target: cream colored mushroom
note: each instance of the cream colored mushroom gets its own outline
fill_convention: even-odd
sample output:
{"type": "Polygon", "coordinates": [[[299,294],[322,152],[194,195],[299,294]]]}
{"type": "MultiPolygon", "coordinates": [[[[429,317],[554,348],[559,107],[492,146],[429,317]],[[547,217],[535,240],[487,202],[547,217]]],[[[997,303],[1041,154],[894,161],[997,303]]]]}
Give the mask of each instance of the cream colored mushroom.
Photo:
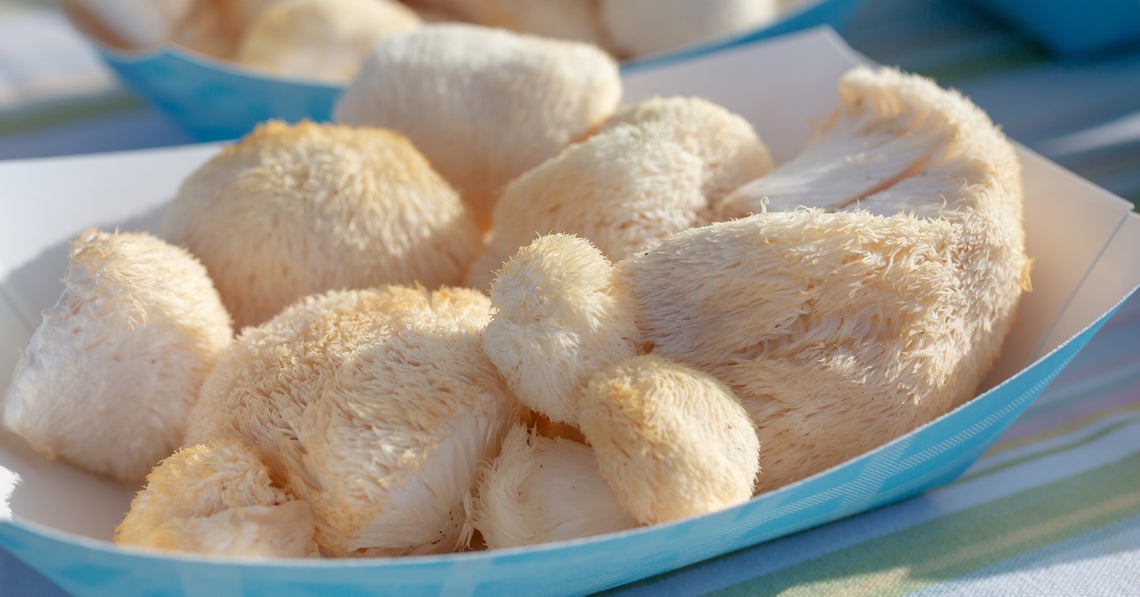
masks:
{"type": "Polygon", "coordinates": [[[624,54],[633,57],[642,57],[660,53],[687,45],[761,26],[775,19],[779,13],[779,0],[706,0],[699,2],[688,0],[598,0],[600,17],[615,47],[624,54]]]}
{"type": "Polygon", "coordinates": [[[642,338],[658,354],[708,372],[732,387],[757,422],[765,449],[761,489],[774,488],[832,466],[903,434],[969,400],[998,354],[1029,272],[1021,220],[1020,172],[1014,149],[983,112],[956,93],[942,90],[929,81],[892,70],[857,68],[840,81],[842,105],[826,123],[818,141],[801,156],[727,198],[721,206],[723,216],[757,215],[686,231],[618,264],[620,279],[630,286],[637,303],[642,338]],[[850,210],[834,212],[816,208],[789,209],[803,204],[850,210]]]}
{"type": "Polygon", "coordinates": [[[419,17],[410,9],[394,0],[281,0],[262,10],[246,28],[235,54],[235,59],[248,66],[280,74],[316,80],[344,83],[354,76],[369,51],[381,40],[391,34],[416,29],[421,23],[419,17]]]}
{"type": "Polygon", "coordinates": [[[487,26],[501,28],[517,32],[552,38],[577,41],[591,44],[608,50],[610,46],[607,34],[600,21],[595,0],[547,0],[540,2],[529,0],[470,0],[467,12],[471,21],[487,26]]]}
{"type": "Polygon", "coordinates": [[[189,6],[183,10],[181,17],[171,28],[171,41],[188,49],[213,57],[227,59],[232,58],[245,30],[261,11],[280,0],[188,0],[189,6]]]}
{"type": "Polygon", "coordinates": [[[616,114],[603,125],[601,132],[569,148],[509,184],[494,211],[494,238],[467,273],[466,286],[486,288],[499,265],[537,234],[565,232],[588,238],[611,260],[621,259],[678,231],[715,221],[712,206],[735,188],[771,170],[770,154],[747,121],[708,101],[695,98],[653,98],[616,114]]]}
{"type": "Polygon", "coordinates": [[[312,504],[317,540],[324,554],[382,556],[449,552],[459,547],[461,529],[465,523],[463,499],[473,488],[479,463],[495,456],[510,423],[518,418],[518,406],[482,351],[482,332],[489,318],[489,299],[474,290],[445,288],[433,293],[421,288],[390,286],[377,289],[336,292],[305,299],[259,327],[246,330],[204,385],[199,405],[192,414],[189,441],[234,438],[259,446],[274,478],[284,479],[284,488],[312,504]]]}
{"type": "Polygon", "coordinates": [[[699,158],[703,166],[701,188],[703,193],[710,202],[717,202],[746,182],[765,175],[773,169],[773,163],[769,150],[747,120],[708,100],[697,97],[653,97],[618,111],[603,124],[602,131],[625,125],[656,127],[662,127],[670,139],[679,144],[689,153],[699,158]]]}
{"type": "Polygon", "coordinates": [[[60,457],[90,471],[138,484],[158,461],[171,453],[182,442],[185,417],[198,396],[199,388],[221,353],[232,343],[231,321],[202,265],[189,253],[145,233],[105,233],[92,229],[81,233],[71,242],[63,293],[54,306],[42,312],[43,318],[17,364],[3,404],[3,425],[28,441],[35,450],[52,458],[60,457]]]}
{"type": "Polygon", "coordinates": [[[634,358],[594,373],[581,399],[580,428],[594,450],[598,468],[620,505],[641,523],[654,524],[702,514],[729,507],[750,500],[759,469],[759,444],[755,428],[748,414],[726,386],[708,375],[652,354],[634,358]]]}
{"type": "Polygon", "coordinates": [[[313,521],[309,506],[305,501],[295,499],[276,485],[253,449],[238,441],[226,440],[181,449],[161,462],[148,476],[146,487],[136,495],[126,516],[115,530],[114,542],[122,545],[235,557],[272,558],[288,557],[303,558],[319,555],[313,539],[313,521]]]}
{"type": "Polygon", "coordinates": [[[585,537],[637,527],[638,523],[619,506],[599,472],[592,450],[587,446],[566,439],[541,437],[522,425],[516,425],[505,438],[500,455],[482,468],[471,517],[473,527],[479,530],[488,548],[495,549],[539,544],[585,537]]]}
{"type": "Polygon", "coordinates": [[[568,235],[551,235],[541,237],[522,249],[507,263],[491,290],[494,314],[484,333],[484,350],[520,401],[554,421],[576,425],[581,391],[587,379],[598,369],[635,356],[638,348],[638,332],[634,317],[632,297],[614,279],[611,263],[587,241],[568,235]]]}
{"type": "Polygon", "coordinates": [[[171,33],[171,27],[182,18],[194,0],[167,0],[163,2],[155,2],[151,0],[60,0],[59,7],[83,32],[100,42],[121,50],[140,50],[152,48],[165,42],[171,33]]]}
{"type": "Polygon", "coordinates": [[[512,179],[554,155],[565,146],[584,137],[614,111],[620,99],[621,86],[616,63],[604,52],[588,44],[533,37],[485,27],[452,24],[425,26],[411,32],[390,36],[378,45],[336,103],[335,119],[345,124],[386,126],[404,132],[472,207],[477,220],[485,229],[502,188],[512,179]]]}
{"type": "Polygon", "coordinates": [[[338,288],[360,288],[389,283],[421,283],[430,287],[458,283],[481,243],[471,216],[456,194],[403,136],[390,131],[303,122],[293,125],[273,121],[264,124],[234,145],[228,146],[187,178],[163,214],[163,236],[187,247],[204,262],[239,327],[261,323],[301,296],[338,288]]]}
{"type": "MultiPolygon", "coordinates": [[[[819,140],[800,157],[735,192],[714,207],[720,217],[737,219],[682,231],[616,263],[616,276],[601,268],[593,275],[632,295],[642,350],[693,367],[727,384],[755,420],[764,451],[759,490],[772,489],[833,466],[899,436],[969,400],[996,357],[1013,320],[1018,299],[1028,284],[1029,258],[1025,255],[1019,167],[1014,148],[979,109],[957,93],[943,90],[930,81],[888,69],[857,68],[840,80],[842,105],[823,125],[819,140]]],[[[529,304],[540,304],[551,297],[537,284],[529,304]]],[[[569,325],[558,333],[569,336],[589,328],[569,325]]]]}

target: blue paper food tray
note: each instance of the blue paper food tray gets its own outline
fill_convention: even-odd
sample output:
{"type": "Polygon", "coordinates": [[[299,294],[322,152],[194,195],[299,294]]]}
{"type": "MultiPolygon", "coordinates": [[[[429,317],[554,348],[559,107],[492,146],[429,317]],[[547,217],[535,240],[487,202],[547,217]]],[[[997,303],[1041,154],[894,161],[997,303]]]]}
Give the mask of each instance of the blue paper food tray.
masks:
{"type": "MultiPolygon", "coordinates": [[[[1021,148],[1025,176],[1027,247],[1035,262],[1035,291],[1024,298],[1018,321],[983,392],[974,400],[909,434],[825,472],[723,511],[664,525],[529,548],[401,558],[272,561],[228,560],[117,548],[106,540],[125,510],[132,490],[32,455],[17,439],[0,434],[0,545],[74,595],[291,595],[580,594],[641,579],[911,496],[952,480],[970,465],[1067,364],[1140,281],[1140,220],[1126,203],[1021,148]]],[[[4,330],[0,375],[8,374],[41,309],[55,302],[66,261],[65,242],[90,224],[146,229],[185,176],[217,151],[217,145],[0,165],[0,186],[28,207],[19,223],[0,233],[0,329],[4,330]]],[[[624,82],[631,101],[655,94],[701,95],[749,118],[781,162],[800,150],[808,134],[808,121],[827,112],[835,101],[835,80],[859,60],[829,31],[812,31],[627,75],[624,82]]]]}
{"type": "MultiPolygon", "coordinates": [[[[141,53],[123,52],[100,45],[99,52],[104,61],[141,97],[169,116],[200,141],[225,140],[242,136],[259,123],[272,118],[296,121],[305,118],[321,121],[330,120],[333,107],[342,87],[334,85],[268,75],[171,47],[163,47],[141,53]]],[[[825,24],[840,30],[846,23],[859,0],[818,0],[791,11],[775,22],[762,28],[666,54],[628,65],[633,68],[682,60],[786,33],[825,24]]]]}

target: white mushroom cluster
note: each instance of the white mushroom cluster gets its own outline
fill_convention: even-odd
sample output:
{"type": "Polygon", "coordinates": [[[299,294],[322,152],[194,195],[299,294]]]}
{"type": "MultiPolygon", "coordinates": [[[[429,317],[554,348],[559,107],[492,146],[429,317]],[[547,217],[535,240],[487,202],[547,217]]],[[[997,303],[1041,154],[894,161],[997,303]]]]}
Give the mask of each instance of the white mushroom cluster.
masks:
{"type": "Polygon", "coordinates": [[[821,125],[816,141],[801,155],[712,204],[715,223],[678,232],[609,265],[599,262],[598,250],[578,237],[547,236],[524,248],[503,266],[491,290],[496,314],[484,338],[488,355],[523,401],[553,418],[574,420],[560,413],[567,399],[546,407],[538,400],[572,394],[577,400],[577,420],[588,441],[598,446],[581,413],[604,367],[622,367],[621,355],[634,351],[689,367],[720,382],[749,412],[762,445],[756,491],[773,489],[833,466],[912,430],[970,399],[999,352],[1028,279],[1030,261],[1025,254],[1019,165],[1013,148],[983,112],[955,92],[943,90],[928,80],[889,69],[856,68],[840,80],[841,105],[821,125]],[[533,355],[567,337],[591,347],[591,355],[533,364],[533,355]],[[532,379],[512,372],[525,369],[565,384],[546,394],[534,391],[532,379]],[[591,313],[592,317],[566,317],[560,301],[575,301],[574,313],[591,313]],[[593,262],[590,276],[566,276],[593,262]],[[534,290],[522,301],[516,293],[524,286],[534,290]],[[587,390],[564,387],[587,379],[587,390]]]}
{"type": "Polygon", "coordinates": [[[724,38],[771,23],[807,0],[251,0],[77,0],[65,4],[74,19],[111,46],[123,49],[143,49],[167,42],[195,52],[267,73],[314,81],[341,83],[351,80],[372,48],[390,36],[436,24],[466,24],[490,31],[495,29],[545,38],[587,44],[619,60],[644,58],[713,39],[724,38]]]}
{"type": "Polygon", "coordinates": [[[421,26],[421,20],[413,11],[400,3],[388,0],[279,0],[262,9],[246,28],[234,53],[237,62],[256,69],[334,83],[349,80],[359,70],[362,59],[372,47],[388,36],[421,26]]]}
{"type": "Polygon", "coordinates": [[[446,24],[392,35],[382,41],[337,108],[341,123],[266,123],[216,154],[187,178],[165,209],[160,234],[83,232],[73,243],[64,294],[32,337],[3,403],[3,423],[41,452],[132,484],[147,479],[115,535],[119,544],[238,557],[387,557],[562,541],[712,513],[825,469],[907,432],[969,399],[1000,350],[1030,271],[1021,224],[1021,180],[1015,151],[983,112],[958,94],[890,69],[855,68],[839,81],[840,104],[802,155],[777,166],[748,121],[700,98],[655,98],[619,109],[620,85],[613,59],[586,45],[446,24]]]}
{"type": "Polygon", "coordinates": [[[504,382],[483,355],[481,332],[489,318],[489,298],[475,290],[443,288],[437,291],[401,286],[334,292],[303,299],[261,326],[246,329],[212,372],[189,419],[187,445],[234,439],[256,447],[274,479],[313,508],[316,541],[325,555],[336,556],[374,556],[448,552],[457,549],[465,519],[463,500],[473,484],[479,463],[494,457],[518,409],[504,382]]]}

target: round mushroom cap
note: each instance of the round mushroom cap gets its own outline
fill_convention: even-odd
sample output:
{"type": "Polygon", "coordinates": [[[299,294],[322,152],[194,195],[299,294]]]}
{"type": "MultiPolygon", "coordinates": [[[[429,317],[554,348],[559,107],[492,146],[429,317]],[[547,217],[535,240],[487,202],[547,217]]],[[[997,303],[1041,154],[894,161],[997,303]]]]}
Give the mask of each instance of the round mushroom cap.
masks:
{"type": "Polygon", "coordinates": [[[32,336],[15,369],[3,406],[3,424],[49,458],[61,457],[85,469],[131,483],[140,483],[151,468],[181,444],[186,416],[197,399],[200,387],[221,353],[233,342],[230,318],[204,268],[190,253],[145,233],[105,233],[92,229],[80,233],[71,243],[64,291],[54,307],[43,311],[43,321],[32,336]]]}
{"type": "Polygon", "coordinates": [[[283,478],[285,487],[312,505],[318,543],[325,554],[379,556],[448,552],[458,548],[464,520],[463,499],[473,488],[479,462],[494,457],[510,422],[518,417],[518,406],[482,350],[482,332],[489,318],[489,299],[475,290],[446,288],[433,292],[420,288],[389,286],[377,289],[336,292],[303,300],[260,327],[247,329],[205,385],[191,425],[192,440],[234,436],[259,447],[275,478],[283,478]]]}
{"type": "Polygon", "coordinates": [[[772,168],[769,153],[747,121],[710,102],[689,98],[652,99],[618,113],[606,122],[599,133],[573,146],[509,183],[494,211],[494,238],[467,271],[466,286],[486,288],[495,269],[536,234],[571,233],[591,240],[611,261],[621,259],[679,231],[713,222],[716,216],[711,207],[732,190],[768,172],[772,168]]]}
{"type": "Polygon", "coordinates": [[[239,441],[225,440],[181,449],[158,464],[148,476],[146,487],[137,493],[125,518],[115,529],[114,542],[122,545],[236,557],[309,557],[317,555],[317,547],[313,540],[313,519],[307,503],[293,498],[275,484],[254,450],[239,441]]]}
{"type": "Polygon", "coordinates": [[[654,97],[617,111],[601,127],[600,132],[623,125],[647,125],[664,127],[672,140],[700,159],[704,169],[702,191],[709,205],[713,205],[745,183],[769,173],[774,168],[770,152],[750,123],[742,117],[706,99],[695,97],[654,97]]]}
{"type": "Polygon", "coordinates": [[[520,401],[555,422],[577,424],[579,396],[588,378],[598,369],[634,356],[637,352],[638,338],[632,298],[621,283],[615,283],[612,264],[587,241],[573,236],[559,234],[541,237],[520,250],[505,266],[490,291],[494,314],[484,333],[484,350],[520,401]]]}
{"type": "Polygon", "coordinates": [[[430,287],[457,283],[482,242],[468,211],[448,184],[436,174],[406,138],[392,131],[302,122],[294,125],[274,121],[265,123],[234,145],[228,146],[185,180],[165,212],[162,224],[165,237],[188,248],[203,261],[239,327],[261,323],[300,297],[332,289],[369,287],[389,283],[420,283],[430,287]]]}
{"type": "Polygon", "coordinates": [[[817,139],[801,155],[728,196],[717,208],[723,217],[754,216],[682,233],[617,265],[638,300],[642,339],[655,345],[655,352],[703,370],[728,383],[753,415],[766,449],[761,489],[772,489],[833,466],[905,433],[968,400],[990,368],[1013,321],[1019,296],[1028,285],[1029,261],[1024,248],[1020,167],[1013,147],[980,109],[955,92],[940,89],[931,81],[894,70],[859,67],[840,80],[840,107],[822,126],[817,139]]]}
{"type": "Polygon", "coordinates": [[[636,527],[638,523],[619,506],[599,472],[592,450],[588,446],[565,439],[542,437],[517,424],[506,437],[499,457],[483,465],[471,517],[474,528],[478,529],[490,549],[524,546],[591,536],[636,527]]]}
{"type": "Polygon", "coordinates": [[[688,0],[598,0],[600,17],[614,45],[620,53],[632,57],[641,57],[660,53],[694,43],[760,26],[774,20],[779,11],[780,0],[706,0],[699,2],[688,0]]]}
{"type": "Polygon", "coordinates": [[[556,154],[567,144],[581,139],[613,112],[620,99],[621,85],[615,61],[593,45],[516,34],[503,30],[460,24],[427,25],[410,32],[390,36],[379,43],[336,103],[334,119],[345,124],[386,126],[405,133],[469,204],[483,229],[489,226],[493,206],[506,183],[556,154]]]}
{"type": "Polygon", "coordinates": [[[422,23],[414,11],[394,0],[282,0],[271,5],[259,13],[246,29],[235,55],[237,61],[249,66],[281,74],[334,82],[346,82],[356,73],[368,52],[386,36],[418,27],[422,23]]]}
{"type": "Polygon", "coordinates": [[[580,428],[594,450],[598,468],[620,505],[642,524],[660,523],[723,509],[750,500],[759,469],[759,443],[753,422],[731,391],[714,377],[649,353],[601,370],[592,377],[581,399],[580,428]]]}

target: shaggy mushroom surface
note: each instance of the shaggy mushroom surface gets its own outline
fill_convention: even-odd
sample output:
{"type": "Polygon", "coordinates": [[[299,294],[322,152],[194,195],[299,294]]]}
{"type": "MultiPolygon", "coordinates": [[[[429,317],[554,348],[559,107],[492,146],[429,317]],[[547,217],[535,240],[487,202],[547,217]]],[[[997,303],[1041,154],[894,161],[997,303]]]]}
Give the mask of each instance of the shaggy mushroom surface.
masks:
{"type": "MultiPolygon", "coordinates": [[[[1025,255],[1020,170],[1014,148],[981,110],[957,93],[941,89],[931,81],[889,69],[856,68],[839,81],[840,105],[822,124],[816,141],[801,155],[712,204],[711,212],[726,220],[680,231],[616,262],[612,275],[602,265],[587,283],[568,288],[536,284],[527,305],[541,305],[564,296],[599,295],[619,289],[633,300],[621,315],[637,323],[637,349],[691,367],[725,384],[751,414],[764,447],[757,490],[773,489],[838,464],[918,427],[970,399],[999,353],[1028,280],[1030,260],[1025,255]]],[[[551,247],[537,252],[523,251],[525,268],[506,263],[495,284],[510,287],[564,269],[577,258],[566,243],[541,239],[551,247]]],[[[597,327],[562,317],[557,334],[568,337],[595,337],[597,327]]],[[[517,324],[540,312],[494,301],[497,314],[517,324]]]]}
{"type": "Polygon", "coordinates": [[[413,29],[421,25],[419,17],[410,9],[395,0],[279,0],[261,11],[248,25],[235,52],[235,60],[248,66],[284,75],[303,77],[310,80],[344,83],[354,76],[364,58],[373,46],[388,35],[413,29]]]}
{"type": "Polygon", "coordinates": [[[234,557],[311,557],[317,555],[317,547],[313,540],[313,518],[308,504],[294,498],[275,485],[266,467],[259,461],[256,451],[237,440],[224,440],[181,449],[161,462],[148,476],[145,488],[138,492],[127,515],[115,530],[114,542],[123,545],[234,557]]]}
{"type": "Polygon", "coordinates": [[[221,354],[232,342],[231,320],[203,266],[187,252],[146,233],[105,233],[93,229],[80,233],[70,244],[64,291],[55,305],[47,310],[19,360],[3,403],[3,424],[44,455],[63,458],[87,470],[138,484],[156,463],[181,445],[186,416],[197,400],[201,385],[221,354]]]}
{"type": "Polygon", "coordinates": [[[591,378],[581,398],[580,428],[595,453],[599,472],[623,508],[642,524],[660,523],[720,510],[749,500],[758,474],[760,448],[754,424],[728,387],[707,374],[654,355],[642,355],[598,371],[591,378]]]}
{"type": "Polygon", "coordinates": [[[271,120],[215,156],[185,179],[173,201],[164,210],[162,236],[186,247],[203,261],[239,327],[262,323],[302,296],[334,289],[361,288],[390,283],[420,283],[430,287],[458,283],[481,243],[471,215],[457,195],[403,135],[384,129],[301,122],[293,125],[271,120]]]}
{"type": "Polygon", "coordinates": [[[1029,261],[1024,248],[1020,170],[1014,149],[980,109],[955,92],[940,89],[931,81],[889,69],[856,68],[840,80],[841,105],[824,124],[817,140],[800,156],[726,198],[718,207],[725,216],[755,215],[681,233],[619,264],[620,275],[636,296],[642,337],[659,355],[687,363],[726,382],[740,398],[757,423],[765,450],[760,488],[771,489],[832,466],[905,433],[969,400],[995,359],[1012,324],[1018,299],[1028,284],[1029,261]]]}
{"type": "Polygon", "coordinates": [[[570,233],[590,240],[610,259],[615,261],[679,231],[715,221],[713,207],[732,190],[772,169],[770,154],[747,120],[699,97],[653,98],[618,112],[601,126],[599,133],[573,145],[509,183],[493,213],[494,235],[486,250],[472,264],[465,279],[468,287],[487,288],[500,265],[539,234],[570,233]]]}
{"type": "Polygon", "coordinates": [[[548,235],[523,248],[504,267],[503,274],[492,288],[491,297],[495,310],[484,334],[484,350],[520,401],[555,422],[577,425],[581,391],[587,379],[598,369],[637,355],[638,331],[634,322],[632,296],[615,283],[611,263],[587,241],[568,235],[548,235]]]}
{"type": "Polygon", "coordinates": [[[337,102],[334,119],[345,124],[390,127],[405,133],[472,207],[476,219],[484,229],[490,225],[491,211],[503,187],[512,179],[559,152],[565,146],[584,137],[614,111],[620,99],[621,86],[616,63],[600,49],[587,44],[541,38],[482,27],[454,24],[425,26],[411,32],[390,36],[377,45],[337,102]]]}
{"type": "Polygon", "coordinates": [[[530,545],[585,537],[637,527],[637,521],[619,505],[600,473],[591,447],[567,439],[544,437],[518,424],[505,438],[500,455],[482,468],[471,517],[474,528],[479,530],[488,548],[495,549],[530,545]]]}
{"type": "Polygon", "coordinates": [[[599,16],[617,51],[624,55],[635,57],[649,56],[698,42],[760,26],[774,20],[779,13],[779,0],[704,0],[697,2],[690,0],[598,0],[599,16]]]}
{"type": "Polygon", "coordinates": [[[458,548],[465,519],[463,500],[473,486],[480,461],[495,457],[510,422],[518,418],[518,406],[482,351],[482,332],[489,317],[489,299],[474,290],[444,288],[437,291],[388,285],[377,289],[333,292],[304,299],[261,326],[246,329],[208,378],[190,422],[189,443],[231,438],[256,446],[274,478],[283,480],[283,487],[312,505],[318,545],[330,556],[384,556],[449,552],[458,548]]]}

